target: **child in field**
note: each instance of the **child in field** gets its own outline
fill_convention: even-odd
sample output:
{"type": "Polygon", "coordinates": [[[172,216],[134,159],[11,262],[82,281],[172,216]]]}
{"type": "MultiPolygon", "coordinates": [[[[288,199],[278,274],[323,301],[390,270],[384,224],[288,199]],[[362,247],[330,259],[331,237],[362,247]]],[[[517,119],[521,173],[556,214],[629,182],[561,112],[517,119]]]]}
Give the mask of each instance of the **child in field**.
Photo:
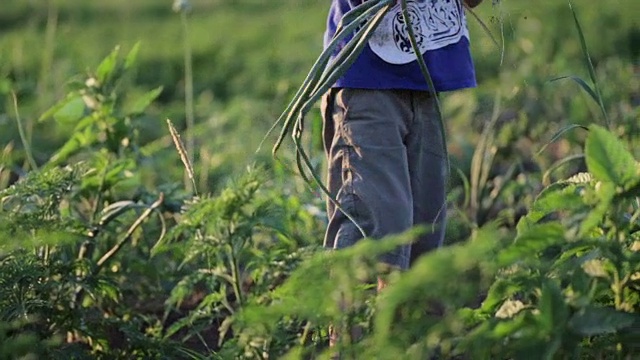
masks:
{"type": "MultiPolygon", "coordinates": [[[[323,98],[324,143],[328,164],[328,187],[346,212],[350,214],[363,229],[368,237],[377,238],[402,232],[418,224],[436,225],[435,231],[427,233],[410,246],[405,246],[383,256],[381,262],[398,269],[407,269],[413,261],[421,255],[443,244],[445,223],[445,188],[446,166],[441,125],[434,98],[421,71],[410,43],[407,22],[402,15],[400,1],[396,1],[355,63],[323,98]]],[[[469,37],[462,0],[408,0],[408,9],[418,45],[430,72],[437,93],[476,86],[475,73],[469,46],[469,37]]],[[[329,220],[324,245],[332,249],[348,248],[362,238],[362,234],[350,220],[329,201],[327,207],[329,220]]],[[[364,0],[332,0],[325,37],[325,46],[331,40],[343,15],[364,0]]],[[[482,0],[464,0],[468,6],[476,6],[482,0]]],[[[378,280],[379,289],[385,286],[384,281],[378,280]]]]}

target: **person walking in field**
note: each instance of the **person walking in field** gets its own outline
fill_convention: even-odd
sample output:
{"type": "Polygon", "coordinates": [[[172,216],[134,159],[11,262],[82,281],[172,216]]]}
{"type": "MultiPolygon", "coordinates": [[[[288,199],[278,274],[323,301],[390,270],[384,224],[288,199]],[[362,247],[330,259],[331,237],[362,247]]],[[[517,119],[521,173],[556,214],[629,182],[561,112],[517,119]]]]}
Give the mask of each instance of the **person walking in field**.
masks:
{"type": "MultiPolygon", "coordinates": [[[[328,164],[328,188],[344,210],[353,217],[369,237],[378,238],[403,232],[418,224],[435,225],[434,230],[425,234],[410,246],[403,246],[381,257],[380,262],[396,269],[407,269],[421,255],[443,244],[445,225],[445,185],[447,170],[440,117],[432,90],[437,93],[475,87],[476,82],[463,3],[474,8],[482,0],[408,0],[409,21],[403,17],[400,0],[390,9],[356,61],[323,98],[321,109],[324,123],[323,138],[328,164]],[[431,75],[435,89],[429,89],[410,42],[408,28],[413,26],[417,43],[431,75]]],[[[330,201],[326,205],[329,220],[323,246],[332,249],[342,249],[353,245],[363,237],[356,225],[330,201]]],[[[332,0],[325,35],[325,46],[330,42],[343,15],[364,0],[332,0]]],[[[387,284],[380,278],[377,285],[379,290],[387,284]]]]}

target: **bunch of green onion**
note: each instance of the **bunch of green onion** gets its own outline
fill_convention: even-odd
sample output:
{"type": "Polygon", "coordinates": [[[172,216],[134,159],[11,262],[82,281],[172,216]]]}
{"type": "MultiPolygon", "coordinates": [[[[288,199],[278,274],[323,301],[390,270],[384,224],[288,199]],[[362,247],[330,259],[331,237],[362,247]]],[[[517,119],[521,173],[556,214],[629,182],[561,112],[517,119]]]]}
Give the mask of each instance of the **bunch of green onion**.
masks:
{"type": "MultiPolygon", "coordinates": [[[[335,35],[316,61],[299,89],[283,113],[274,124],[267,135],[275,129],[278,124],[282,123],[280,134],[273,147],[272,152],[275,156],[287,135],[291,134],[296,150],[296,163],[299,173],[307,183],[316,183],[328,197],[358,228],[364,237],[366,235],[362,229],[349,214],[342,209],[337,201],[331,194],[314,170],[307,154],[302,145],[302,134],[304,129],[305,117],[315,104],[352,65],[360,54],[389,9],[395,5],[397,0],[367,0],[344,15],[337,28],[335,35]],[[332,58],[338,46],[352,36],[346,45],[332,58]],[[307,174],[307,169],[311,175],[311,179],[307,174]]],[[[440,113],[440,108],[429,71],[418,47],[414,31],[413,24],[408,24],[408,30],[411,43],[422,73],[435,99],[438,113],[440,113]]],[[[400,0],[404,19],[411,19],[408,13],[407,0],[400,0]]],[[[446,141],[443,141],[444,153],[447,154],[446,141]]],[[[445,138],[444,126],[441,135],[445,138]]]]}

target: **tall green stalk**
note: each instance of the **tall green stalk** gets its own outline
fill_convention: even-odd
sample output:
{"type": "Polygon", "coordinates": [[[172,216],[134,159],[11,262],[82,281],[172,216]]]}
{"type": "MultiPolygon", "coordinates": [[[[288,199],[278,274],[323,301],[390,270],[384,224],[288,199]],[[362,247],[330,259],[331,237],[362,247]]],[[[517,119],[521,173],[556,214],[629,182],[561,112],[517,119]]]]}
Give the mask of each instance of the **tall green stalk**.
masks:
{"type": "MultiPolygon", "coordinates": [[[[186,143],[186,153],[191,164],[194,164],[195,142],[195,138],[194,129],[195,125],[194,104],[194,94],[192,62],[192,50],[190,41],[189,30],[188,14],[191,10],[191,6],[187,0],[175,0],[173,7],[174,11],[179,12],[180,14],[183,35],[184,53],[185,81],[185,111],[186,127],[185,131],[186,143]]],[[[190,192],[194,191],[192,179],[186,171],[184,177],[185,188],[190,192]]]]}
{"type": "Polygon", "coordinates": [[[611,123],[607,113],[603,98],[592,61],[590,55],[582,27],[579,20],[576,12],[571,1],[568,1],[570,9],[571,10],[575,26],[579,36],[580,43],[584,58],[595,93],[596,97],[595,98],[601,111],[607,128],[611,131],[611,123]]]}

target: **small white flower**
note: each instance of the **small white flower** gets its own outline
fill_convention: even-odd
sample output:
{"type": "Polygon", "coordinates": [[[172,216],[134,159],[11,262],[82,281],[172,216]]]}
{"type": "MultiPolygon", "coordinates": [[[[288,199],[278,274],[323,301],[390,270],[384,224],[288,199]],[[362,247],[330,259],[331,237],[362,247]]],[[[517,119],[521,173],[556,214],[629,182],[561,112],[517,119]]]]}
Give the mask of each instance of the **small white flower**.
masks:
{"type": "Polygon", "coordinates": [[[88,87],[99,87],[99,82],[93,77],[89,77],[85,82],[85,86],[88,87]]]}
{"type": "Polygon", "coordinates": [[[605,270],[603,261],[598,259],[590,259],[592,260],[585,261],[582,265],[583,270],[589,275],[593,277],[601,277],[605,278],[608,277],[607,273],[605,270]]]}
{"type": "Polygon", "coordinates": [[[190,0],[174,0],[172,8],[173,8],[173,11],[178,12],[187,12],[191,10],[191,5],[189,1],[190,0]]]}
{"type": "Polygon", "coordinates": [[[92,96],[86,95],[82,95],[82,98],[84,102],[88,109],[95,110],[97,109],[99,104],[97,100],[92,96]]]}
{"type": "Polygon", "coordinates": [[[498,310],[495,315],[498,318],[504,319],[511,318],[523,309],[525,308],[524,304],[518,300],[506,300],[498,310]]]}

